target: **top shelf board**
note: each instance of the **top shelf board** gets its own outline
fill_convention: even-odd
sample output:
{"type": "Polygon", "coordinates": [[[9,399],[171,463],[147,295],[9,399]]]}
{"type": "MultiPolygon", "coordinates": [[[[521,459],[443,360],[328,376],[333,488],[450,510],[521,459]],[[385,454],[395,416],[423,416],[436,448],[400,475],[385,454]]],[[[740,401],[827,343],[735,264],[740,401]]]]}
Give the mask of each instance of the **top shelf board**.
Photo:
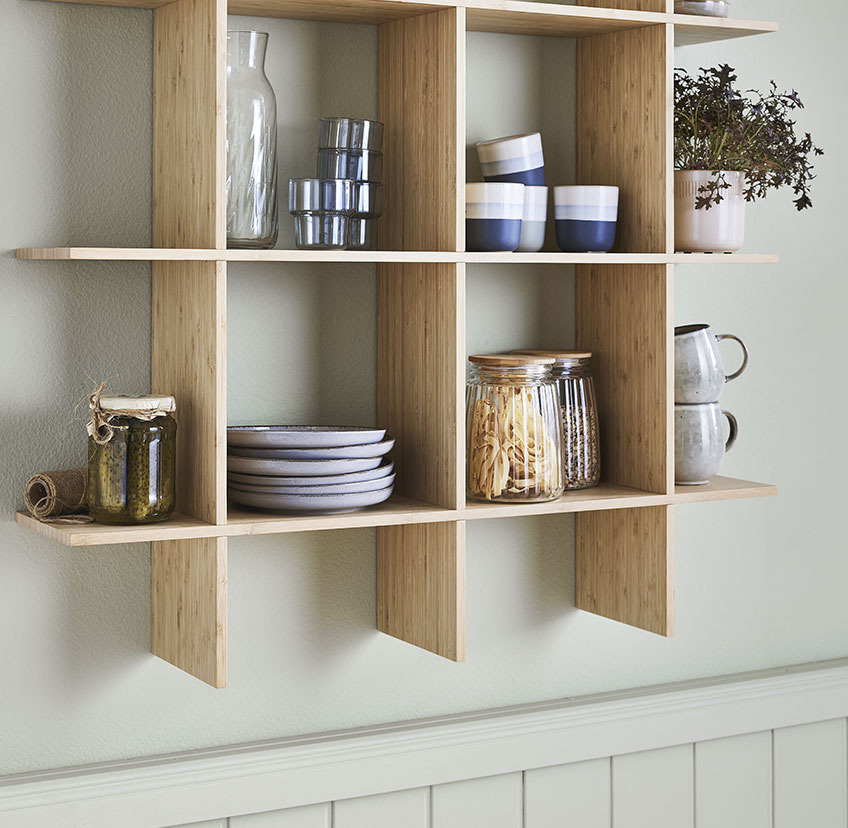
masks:
{"type": "MultiPolygon", "coordinates": [[[[453,3],[442,0],[229,0],[228,9],[229,14],[367,24],[380,24],[449,8],[462,8],[466,10],[467,28],[472,31],[569,37],[583,37],[659,24],[675,23],[675,45],[682,46],[773,32],[777,30],[777,23],[715,18],[545,3],[527,2],[520,0],[457,0],[453,3]]],[[[87,4],[154,9],[169,4],[170,0],[81,0],[87,4]]],[[[57,2],[80,2],[80,0],[53,0],[57,2]]]]}

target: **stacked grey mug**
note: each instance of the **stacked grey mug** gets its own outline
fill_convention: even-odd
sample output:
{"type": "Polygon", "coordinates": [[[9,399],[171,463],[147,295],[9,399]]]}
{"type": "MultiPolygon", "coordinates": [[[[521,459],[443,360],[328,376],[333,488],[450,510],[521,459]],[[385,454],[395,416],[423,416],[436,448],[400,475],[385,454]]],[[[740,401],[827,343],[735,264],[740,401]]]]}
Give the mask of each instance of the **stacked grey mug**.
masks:
{"type": "Polygon", "coordinates": [[[289,209],[295,220],[295,242],[299,249],[331,249],[370,250],[374,248],[376,220],[382,215],[382,149],[383,124],[373,120],[337,117],[319,119],[317,175],[316,179],[289,179],[289,209]]]}
{"type": "Polygon", "coordinates": [[[748,365],[748,352],[743,340],[732,334],[715,335],[706,323],[675,327],[675,482],[680,485],[704,485],[718,472],[725,453],[732,448],[738,435],[738,424],[733,414],[720,408],[719,398],[725,384],[741,375],[748,365]],[[718,343],[726,338],[739,342],[743,352],[743,362],[740,368],[730,375],[726,375],[718,343]],[[727,418],[730,428],[730,437],[725,442],[722,426],[722,416],[727,418]]]}

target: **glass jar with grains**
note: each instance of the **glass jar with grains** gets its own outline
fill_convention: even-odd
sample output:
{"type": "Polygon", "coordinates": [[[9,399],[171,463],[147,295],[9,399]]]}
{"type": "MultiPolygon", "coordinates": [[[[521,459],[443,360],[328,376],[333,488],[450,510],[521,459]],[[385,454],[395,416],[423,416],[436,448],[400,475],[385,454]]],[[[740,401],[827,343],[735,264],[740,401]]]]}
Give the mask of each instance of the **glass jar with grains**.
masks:
{"type": "Polygon", "coordinates": [[[592,352],[543,350],[515,352],[539,356],[546,356],[555,360],[550,372],[559,385],[562,421],[563,459],[563,477],[565,490],[576,490],[594,487],[600,483],[600,450],[598,417],[594,383],[591,368],[592,352]]]}
{"type": "Polygon", "coordinates": [[[108,524],[132,524],[162,521],[170,518],[175,506],[176,422],[172,414],[176,411],[175,398],[154,396],[140,397],[102,396],[102,385],[90,399],[91,419],[88,425],[89,440],[87,501],[90,514],[95,521],[108,524]]]}
{"type": "Polygon", "coordinates": [[[528,502],[553,500],[563,493],[561,447],[560,405],[557,387],[550,373],[553,358],[503,354],[469,356],[472,367],[466,395],[467,445],[467,495],[473,500],[528,502]]]}

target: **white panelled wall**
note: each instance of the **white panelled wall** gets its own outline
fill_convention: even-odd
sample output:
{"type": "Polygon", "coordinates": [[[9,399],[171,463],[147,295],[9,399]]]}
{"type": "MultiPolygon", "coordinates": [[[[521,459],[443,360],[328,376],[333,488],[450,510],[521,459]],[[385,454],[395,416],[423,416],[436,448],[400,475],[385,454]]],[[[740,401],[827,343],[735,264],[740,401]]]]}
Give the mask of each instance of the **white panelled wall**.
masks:
{"type": "Polygon", "coordinates": [[[77,769],[0,779],[0,828],[424,828],[848,828],[848,659],[793,668],[413,722],[77,769]]]}
{"type": "Polygon", "coordinates": [[[563,765],[323,804],[193,824],[192,828],[696,828],[845,828],[848,796],[846,785],[846,719],[827,721],[563,765]]]}

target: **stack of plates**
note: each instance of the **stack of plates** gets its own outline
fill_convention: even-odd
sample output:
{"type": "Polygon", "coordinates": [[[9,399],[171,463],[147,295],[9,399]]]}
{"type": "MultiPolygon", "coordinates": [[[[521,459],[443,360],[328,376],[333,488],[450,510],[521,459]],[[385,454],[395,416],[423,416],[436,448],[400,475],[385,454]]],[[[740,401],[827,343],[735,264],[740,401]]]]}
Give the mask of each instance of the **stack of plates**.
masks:
{"type": "Polygon", "coordinates": [[[318,512],[350,511],[382,503],[390,497],[394,483],[393,464],[385,457],[394,445],[394,440],[385,438],[385,429],[308,426],[245,426],[228,428],[228,499],[230,503],[273,511],[318,512]]]}

